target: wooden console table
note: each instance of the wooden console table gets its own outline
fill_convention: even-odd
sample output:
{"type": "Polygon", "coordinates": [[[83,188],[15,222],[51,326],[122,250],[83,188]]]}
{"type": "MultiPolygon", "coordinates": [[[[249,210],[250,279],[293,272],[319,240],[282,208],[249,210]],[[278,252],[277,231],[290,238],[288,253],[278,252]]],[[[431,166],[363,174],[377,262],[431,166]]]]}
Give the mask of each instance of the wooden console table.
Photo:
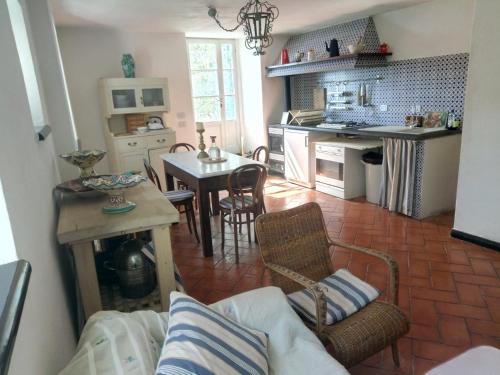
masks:
{"type": "Polygon", "coordinates": [[[170,303],[168,294],[175,289],[174,269],[169,228],[171,224],[179,221],[179,214],[175,208],[151,182],[148,181],[125,191],[125,198],[136,203],[138,207],[127,213],[110,215],[102,213],[102,208],[107,200],[107,196],[96,198],[79,198],[70,194],[64,194],[60,209],[57,234],[59,243],[69,245],[74,255],[76,270],[84,312],[85,320],[89,318],[95,312],[102,310],[101,300],[94,257],[93,241],[136,232],[151,230],[155,249],[157,278],[159,286],[162,310],[167,311],[170,303]]]}

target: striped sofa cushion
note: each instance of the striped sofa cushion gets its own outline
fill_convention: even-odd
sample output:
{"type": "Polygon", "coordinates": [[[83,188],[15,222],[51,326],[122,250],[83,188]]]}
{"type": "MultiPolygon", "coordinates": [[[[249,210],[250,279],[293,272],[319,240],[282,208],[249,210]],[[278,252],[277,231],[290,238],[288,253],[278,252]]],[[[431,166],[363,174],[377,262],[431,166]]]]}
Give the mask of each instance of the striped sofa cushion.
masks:
{"type": "MultiPolygon", "coordinates": [[[[318,282],[325,294],[327,305],[327,315],[326,324],[330,325],[342,320],[363,308],[365,306],[379,297],[379,291],[367,283],[353,275],[347,269],[340,269],[333,274],[318,282]]],[[[288,295],[288,299],[291,305],[298,314],[312,323],[316,323],[316,312],[314,298],[311,292],[305,290],[301,290],[288,295]]]]}
{"type": "Polygon", "coordinates": [[[234,374],[268,374],[268,356],[267,349],[268,339],[265,333],[246,328],[186,295],[172,291],[169,318],[168,331],[157,368],[156,375],[185,375],[196,374],[200,375],[219,374],[229,375],[234,374]]]}

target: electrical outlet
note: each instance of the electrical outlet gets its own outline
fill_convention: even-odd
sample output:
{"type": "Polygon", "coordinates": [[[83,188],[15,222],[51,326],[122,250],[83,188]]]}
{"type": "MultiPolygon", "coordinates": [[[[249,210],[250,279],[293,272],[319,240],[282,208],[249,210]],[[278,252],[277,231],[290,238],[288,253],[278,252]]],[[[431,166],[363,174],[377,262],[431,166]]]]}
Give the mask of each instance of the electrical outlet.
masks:
{"type": "Polygon", "coordinates": [[[415,109],[416,113],[420,113],[421,111],[421,106],[422,105],[419,104],[415,105],[415,109]]]}
{"type": "Polygon", "coordinates": [[[388,110],[388,106],[385,104],[381,104],[379,108],[381,112],[386,112],[388,110]]]}

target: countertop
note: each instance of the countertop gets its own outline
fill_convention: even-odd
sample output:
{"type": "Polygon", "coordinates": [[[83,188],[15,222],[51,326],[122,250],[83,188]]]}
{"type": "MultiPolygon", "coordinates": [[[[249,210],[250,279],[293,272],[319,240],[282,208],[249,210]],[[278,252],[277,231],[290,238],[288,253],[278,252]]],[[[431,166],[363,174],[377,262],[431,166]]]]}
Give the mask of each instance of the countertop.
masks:
{"type": "Polygon", "coordinates": [[[355,135],[367,137],[386,138],[397,138],[411,140],[423,140],[448,136],[461,134],[461,130],[448,130],[446,129],[434,131],[429,133],[415,134],[400,132],[394,132],[384,131],[384,126],[376,126],[380,127],[380,131],[367,131],[363,129],[371,128],[369,129],[376,127],[373,125],[369,125],[365,128],[336,129],[320,128],[313,126],[282,125],[281,125],[282,128],[296,130],[321,132],[351,135],[355,135]]]}
{"type": "Polygon", "coordinates": [[[91,240],[111,237],[123,234],[132,233],[174,223],[179,221],[179,214],[177,210],[164,196],[151,181],[147,181],[129,189],[125,189],[125,195],[126,199],[136,203],[137,207],[129,212],[115,215],[102,213],[102,207],[107,204],[109,196],[104,194],[95,198],[87,198],[64,192],[60,210],[57,235],[60,244],[68,243],[72,244],[91,240]]]}

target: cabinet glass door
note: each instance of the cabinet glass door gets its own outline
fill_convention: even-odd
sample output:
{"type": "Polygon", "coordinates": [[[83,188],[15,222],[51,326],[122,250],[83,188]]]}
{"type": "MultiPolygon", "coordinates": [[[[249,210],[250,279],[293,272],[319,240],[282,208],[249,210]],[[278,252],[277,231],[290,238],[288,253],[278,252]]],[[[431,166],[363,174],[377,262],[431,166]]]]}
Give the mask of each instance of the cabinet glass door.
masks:
{"type": "Polygon", "coordinates": [[[118,109],[135,108],[136,106],[136,98],[134,89],[112,89],[111,92],[112,100],[114,109],[118,109]]]}
{"type": "Polygon", "coordinates": [[[163,89],[161,88],[143,88],[142,91],[142,105],[145,107],[155,107],[164,106],[164,100],[163,89]]]}

